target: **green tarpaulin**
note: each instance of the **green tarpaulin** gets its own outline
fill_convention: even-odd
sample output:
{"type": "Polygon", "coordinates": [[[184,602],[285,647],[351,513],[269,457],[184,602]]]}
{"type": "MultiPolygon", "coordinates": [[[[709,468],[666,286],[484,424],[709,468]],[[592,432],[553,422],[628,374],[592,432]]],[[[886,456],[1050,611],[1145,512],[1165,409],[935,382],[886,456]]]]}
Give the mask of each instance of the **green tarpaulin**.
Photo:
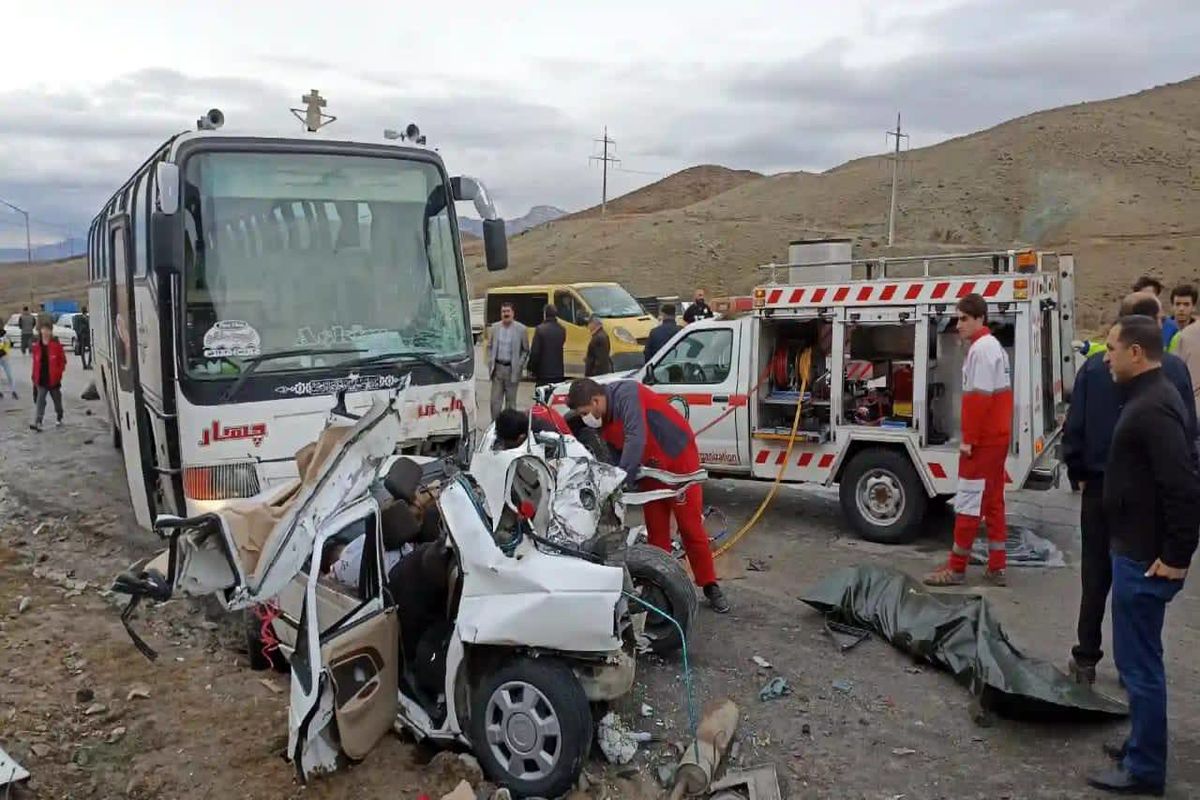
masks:
{"type": "Polygon", "coordinates": [[[931,592],[909,576],[890,568],[860,566],[840,569],[799,599],[836,621],[869,628],[903,652],[947,670],[989,708],[1009,716],[1063,718],[1066,709],[1070,716],[1124,716],[1129,712],[1125,704],[1076,683],[1050,663],[1024,654],[1009,640],[986,598],[969,594],[931,592]]]}

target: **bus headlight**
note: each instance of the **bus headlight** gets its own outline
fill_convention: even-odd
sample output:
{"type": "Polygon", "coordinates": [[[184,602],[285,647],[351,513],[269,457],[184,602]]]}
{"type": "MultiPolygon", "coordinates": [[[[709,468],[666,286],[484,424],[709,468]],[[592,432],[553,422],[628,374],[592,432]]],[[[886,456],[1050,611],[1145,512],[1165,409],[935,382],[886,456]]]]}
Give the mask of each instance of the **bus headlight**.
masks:
{"type": "Polygon", "coordinates": [[[260,487],[255,464],[251,462],[244,462],[198,467],[186,467],[183,472],[184,492],[186,497],[193,500],[220,500],[249,497],[259,494],[260,487]]]}
{"type": "Polygon", "coordinates": [[[629,345],[636,345],[636,339],[629,330],[622,326],[618,326],[613,329],[613,335],[622,342],[629,345]]]}

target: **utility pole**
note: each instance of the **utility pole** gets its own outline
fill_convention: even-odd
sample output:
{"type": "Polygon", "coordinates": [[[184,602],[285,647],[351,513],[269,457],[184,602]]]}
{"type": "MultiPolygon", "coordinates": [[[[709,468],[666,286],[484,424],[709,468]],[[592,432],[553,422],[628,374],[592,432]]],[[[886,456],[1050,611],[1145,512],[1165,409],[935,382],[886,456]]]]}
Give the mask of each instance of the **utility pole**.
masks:
{"type": "Polygon", "coordinates": [[[609,155],[609,146],[617,143],[608,137],[607,130],[607,125],[604,129],[603,137],[594,141],[602,144],[602,155],[598,156],[592,155],[588,161],[598,161],[602,163],[602,215],[606,214],[607,194],[607,177],[608,167],[610,163],[616,164],[620,163],[620,159],[609,155]]]}
{"type": "Polygon", "coordinates": [[[1,199],[0,203],[14,211],[23,215],[24,219],[25,227],[27,251],[27,263],[29,266],[29,291],[30,301],[32,304],[34,295],[33,280],[31,241],[30,234],[29,215],[26,210],[1,199]]]}
{"type": "Polygon", "coordinates": [[[899,172],[899,165],[901,154],[901,139],[909,139],[908,135],[901,132],[901,121],[900,114],[898,111],[896,130],[885,132],[885,140],[895,137],[895,146],[893,159],[893,169],[891,193],[890,208],[888,219],[888,236],[887,243],[890,247],[894,243],[897,191],[899,172]]]}

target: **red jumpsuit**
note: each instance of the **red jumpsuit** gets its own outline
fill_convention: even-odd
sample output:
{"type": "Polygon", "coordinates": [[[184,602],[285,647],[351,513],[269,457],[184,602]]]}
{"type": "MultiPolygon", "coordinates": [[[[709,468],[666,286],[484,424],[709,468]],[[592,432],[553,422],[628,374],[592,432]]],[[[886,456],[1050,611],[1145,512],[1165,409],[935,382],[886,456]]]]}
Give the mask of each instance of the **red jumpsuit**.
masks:
{"type": "MultiPolygon", "coordinates": [[[[602,437],[619,456],[618,463],[635,481],[641,465],[679,474],[689,474],[701,468],[695,437],[685,419],[670,404],[667,399],[635,381],[617,381],[606,385],[607,411],[600,433],[602,437]]],[[[701,587],[718,582],[708,536],[703,523],[703,500],[701,487],[695,484],[677,498],[650,502],[643,509],[650,543],[667,551],[671,550],[670,519],[674,515],[695,581],[701,587]]],[[[659,481],[643,479],[638,482],[638,489],[647,490],[665,487],[659,481]]]]}
{"type": "Polygon", "coordinates": [[[1009,450],[1013,408],[1013,401],[1009,360],[1002,346],[987,328],[983,328],[971,341],[963,366],[963,386],[961,412],[962,442],[972,446],[971,456],[960,455],[958,485],[955,500],[956,519],[953,545],[947,566],[959,573],[966,569],[972,545],[978,533],[981,516],[986,522],[989,547],[988,569],[994,571],[1006,568],[1006,528],[1004,498],[1006,458],[1009,450]]]}

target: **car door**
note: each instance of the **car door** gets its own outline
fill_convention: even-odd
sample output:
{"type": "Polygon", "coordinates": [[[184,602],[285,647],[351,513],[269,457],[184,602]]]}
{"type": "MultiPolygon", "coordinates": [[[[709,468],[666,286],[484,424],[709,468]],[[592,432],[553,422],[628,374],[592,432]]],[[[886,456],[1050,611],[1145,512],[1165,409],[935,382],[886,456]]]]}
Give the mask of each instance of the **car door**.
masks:
{"type": "Polygon", "coordinates": [[[747,412],[747,397],[737,394],[739,364],[734,324],[722,324],[696,329],[688,327],[663,348],[646,368],[644,382],[656,392],[669,397],[673,406],[683,414],[696,434],[701,461],[705,466],[735,471],[749,468],[745,454],[739,448],[739,423],[747,412]]]}
{"type": "Polygon", "coordinates": [[[336,769],[339,753],[360,761],[393,725],[396,717],[399,668],[399,625],[395,609],[384,590],[384,577],[377,503],[370,497],[343,511],[323,527],[313,550],[314,560],[325,551],[326,542],[360,519],[366,532],[358,588],[331,586],[319,567],[309,569],[296,646],[291,659],[291,690],[289,710],[289,752],[301,780],[336,769]],[[355,602],[350,612],[329,624],[321,589],[331,588],[355,602]]]}

